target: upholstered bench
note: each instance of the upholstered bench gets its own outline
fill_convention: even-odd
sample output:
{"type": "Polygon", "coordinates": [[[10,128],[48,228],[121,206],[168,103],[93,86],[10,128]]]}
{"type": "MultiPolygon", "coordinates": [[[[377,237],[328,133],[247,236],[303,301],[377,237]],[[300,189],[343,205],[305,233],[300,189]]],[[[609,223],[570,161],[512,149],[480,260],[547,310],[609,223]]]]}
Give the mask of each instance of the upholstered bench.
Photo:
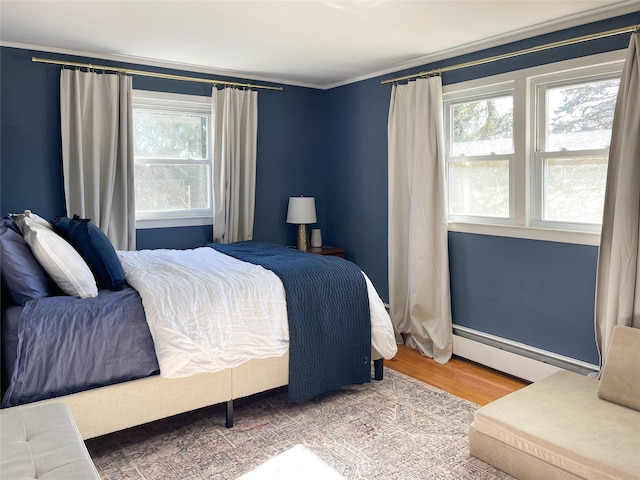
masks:
{"type": "Polygon", "coordinates": [[[477,410],[468,435],[471,454],[522,480],[617,479],[640,480],[640,410],[640,336],[640,329],[618,327],[615,331],[601,381],[566,371],[562,371],[495,401],[477,410]]]}
{"type": "Polygon", "coordinates": [[[66,405],[59,403],[51,403],[33,407],[15,407],[0,411],[0,478],[5,479],[84,480],[100,478],[66,405]]]}

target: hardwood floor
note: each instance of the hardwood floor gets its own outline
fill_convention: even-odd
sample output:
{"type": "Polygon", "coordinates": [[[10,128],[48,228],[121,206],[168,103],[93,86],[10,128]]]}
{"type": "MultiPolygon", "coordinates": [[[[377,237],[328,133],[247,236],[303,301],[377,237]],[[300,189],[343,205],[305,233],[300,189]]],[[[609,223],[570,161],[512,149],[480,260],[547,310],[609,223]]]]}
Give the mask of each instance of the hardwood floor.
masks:
{"type": "Polygon", "coordinates": [[[433,359],[422,356],[416,351],[403,345],[399,345],[397,355],[392,359],[384,362],[387,367],[480,405],[484,405],[494,400],[526,386],[528,382],[513,377],[459,357],[453,357],[447,364],[438,364],[433,359]]]}

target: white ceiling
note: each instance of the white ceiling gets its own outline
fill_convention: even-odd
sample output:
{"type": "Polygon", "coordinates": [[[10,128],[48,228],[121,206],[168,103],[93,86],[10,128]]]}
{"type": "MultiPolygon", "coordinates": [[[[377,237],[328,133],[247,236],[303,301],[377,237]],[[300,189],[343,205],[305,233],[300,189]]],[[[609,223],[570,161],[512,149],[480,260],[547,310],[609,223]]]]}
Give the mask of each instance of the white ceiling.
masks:
{"type": "Polygon", "coordinates": [[[615,1],[607,0],[504,0],[494,1],[472,0],[430,0],[420,1],[380,0],[277,1],[273,0],[129,1],[0,0],[0,40],[3,45],[65,53],[78,53],[98,58],[120,60],[298,85],[327,88],[551,31],[640,10],[640,0],[615,1]]]}

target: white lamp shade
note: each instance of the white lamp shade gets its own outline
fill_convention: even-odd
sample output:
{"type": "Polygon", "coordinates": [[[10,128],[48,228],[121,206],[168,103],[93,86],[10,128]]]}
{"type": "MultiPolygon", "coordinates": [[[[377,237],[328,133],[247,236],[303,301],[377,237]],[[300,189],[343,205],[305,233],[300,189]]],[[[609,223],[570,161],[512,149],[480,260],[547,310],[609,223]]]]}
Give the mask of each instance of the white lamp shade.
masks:
{"type": "Polygon", "coordinates": [[[317,222],[315,203],[315,197],[304,197],[290,197],[289,200],[287,218],[287,223],[300,224],[312,224],[317,222]]]}

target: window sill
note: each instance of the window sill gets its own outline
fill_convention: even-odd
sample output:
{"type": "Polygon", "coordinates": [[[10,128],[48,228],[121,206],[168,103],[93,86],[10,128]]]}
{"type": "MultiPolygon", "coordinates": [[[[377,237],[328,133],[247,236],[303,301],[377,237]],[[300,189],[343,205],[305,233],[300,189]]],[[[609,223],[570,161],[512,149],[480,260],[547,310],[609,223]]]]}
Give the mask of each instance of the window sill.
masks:
{"type": "Polygon", "coordinates": [[[213,226],[213,219],[210,217],[183,217],[181,218],[148,219],[136,219],[136,229],[170,228],[180,227],[199,226],[208,225],[213,226]]]}
{"type": "Polygon", "coordinates": [[[600,233],[573,231],[532,227],[501,225],[455,222],[447,224],[447,231],[517,238],[584,245],[599,246],[600,240],[600,233]]]}

